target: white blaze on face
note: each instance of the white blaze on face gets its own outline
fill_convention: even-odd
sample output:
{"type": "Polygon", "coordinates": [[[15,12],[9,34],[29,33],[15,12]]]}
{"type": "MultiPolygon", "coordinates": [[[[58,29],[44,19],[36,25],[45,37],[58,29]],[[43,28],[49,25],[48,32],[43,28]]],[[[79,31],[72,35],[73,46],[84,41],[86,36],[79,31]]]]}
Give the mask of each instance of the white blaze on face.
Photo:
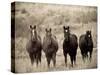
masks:
{"type": "Polygon", "coordinates": [[[87,36],[90,37],[90,35],[87,36]]]}
{"type": "Polygon", "coordinates": [[[33,37],[34,35],[34,28],[32,31],[33,37]]]}
{"type": "Polygon", "coordinates": [[[65,30],[65,32],[68,32],[68,30],[65,30]]]}

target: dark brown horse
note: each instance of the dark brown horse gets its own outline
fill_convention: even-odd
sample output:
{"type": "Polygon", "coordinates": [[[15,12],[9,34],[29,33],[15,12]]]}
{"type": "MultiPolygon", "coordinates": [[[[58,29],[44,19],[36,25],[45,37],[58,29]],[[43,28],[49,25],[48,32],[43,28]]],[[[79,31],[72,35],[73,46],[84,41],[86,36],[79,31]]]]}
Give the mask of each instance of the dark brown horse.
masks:
{"type": "Polygon", "coordinates": [[[52,35],[51,31],[51,27],[50,29],[46,29],[46,34],[43,40],[43,50],[45,54],[47,61],[48,67],[50,67],[50,63],[51,59],[52,59],[54,67],[56,64],[56,53],[58,50],[58,43],[56,37],[57,36],[52,35]]]}
{"type": "Polygon", "coordinates": [[[86,58],[88,58],[88,55],[89,55],[89,58],[91,62],[92,52],[93,52],[93,40],[92,39],[91,31],[86,31],[86,34],[84,34],[80,36],[80,39],[79,39],[79,46],[81,51],[82,58],[84,62],[86,58]],[[89,54],[88,54],[89,53],[89,54]]]}
{"type": "Polygon", "coordinates": [[[72,68],[73,66],[73,62],[76,63],[76,57],[78,44],[76,35],[70,33],[70,29],[69,26],[65,27],[66,26],[63,27],[64,31],[64,37],[63,48],[63,52],[65,59],[65,63],[67,67],[67,54],[69,54],[71,62],[72,68]]]}
{"type": "Polygon", "coordinates": [[[36,61],[38,67],[38,62],[42,63],[41,62],[41,58],[42,52],[41,54],[42,48],[41,39],[39,35],[38,36],[36,26],[32,27],[30,24],[30,37],[28,42],[26,46],[27,51],[28,51],[31,62],[31,64],[35,63],[33,62],[36,61]]]}

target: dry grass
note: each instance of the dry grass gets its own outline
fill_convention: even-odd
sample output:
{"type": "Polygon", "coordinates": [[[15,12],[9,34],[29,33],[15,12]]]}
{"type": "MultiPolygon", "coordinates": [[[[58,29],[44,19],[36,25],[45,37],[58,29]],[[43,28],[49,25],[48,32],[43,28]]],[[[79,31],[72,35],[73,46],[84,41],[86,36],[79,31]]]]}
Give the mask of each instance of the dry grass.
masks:
{"type": "Polygon", "coordinates": [[[56,5],[32,3],[16,3],[16,7],[15,22],[16,31],[15,36],[16,34],[15,45],[15,71],[19,73],[28,72],[38,72],[45,71],[68,70],[86,69],[95,68],[97,67],[97,9],[96,7],[92,7],[76,6],[57,5],[56,5]],[[37,29],[39,34],[40,34],[42,40],[45,34],[45,28],[50,27],[52,28],[52,32],[57,38],[59,45],[59,49],[57,53],[57,58],[56,68],[54,68],[52,62],[51,63],[51,67],[49,70],[47,67],[46,59],[44,54],[42,51],[42,62],[40,66],[38,67],[35,66],[35,63],[32,67],[27,51],[26,50],[26,44],[28,39],[29,33],[29,25],[37,25],[37,29]],[[72,33],[76,34],[79,40],[80,35],[85,33],[87,29],[88,30],[91,30],[92,32],[94,46],[93,53],[93,57],[91,62],[88,61],[88,59],[86,63],[84,63],[82,62],[81,53],[80,55],[80,50],[78,47],[77,58],[77,65],[75,65],[72,69],[70,66],[70,60],[68,55],[68,66],[66,67],[65,68],[64,59],[62,47],[63,39],[63,26],[65,25],[69,25],[72,33]]]}

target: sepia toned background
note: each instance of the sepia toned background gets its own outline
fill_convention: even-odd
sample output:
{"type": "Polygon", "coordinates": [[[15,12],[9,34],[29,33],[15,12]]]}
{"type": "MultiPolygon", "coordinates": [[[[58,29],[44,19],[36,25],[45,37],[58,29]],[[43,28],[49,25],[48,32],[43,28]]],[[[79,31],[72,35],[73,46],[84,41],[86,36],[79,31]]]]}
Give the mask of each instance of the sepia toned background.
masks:
{"type": "MultiPolygon", "coordinates": [[[[15,5],[16,9],[15,10],[15,71],[18,72],[30,72],[47,71],[64,70],[88,69],[92,68],[96,68],[97,66],[97,8],[95,7],[80,6],[64,5],[49,4],[33,3],[21,3],[17,2],[15,5]],[[29,32],[29,26],[32,25],[37,25],[37,29],[39,34],[40,34],[42,40],[45,34],[45,28],[50,27],[52,28],[52,34],[54,34],[57,38],[59,46],[59,49],[57,53],[57,59],[56,57],[57,64],[55,69],[53,66],[51,61],[51,67],[52,68],[48,69],[46,61],[46,59],[43,52],[42,53],[42,61],[41,65],[37,68],[35,65],[35,63],[32,67],[30,60],[30,59],[26,50],[26,44],[28,40],[29,32]],[[65,68],[64,59],[62,47],[62,44],[64,39],[63,34],[63,26],[68,26],[69,25],[71,30],[71,34],[72,33],[76,34],[79,40],[80,35],[85,33],[87,29],[92,31],[93,42],[94,44],[93,54],[91,64],[87,59],[87,62],[85,63],[83,63],[80,52],[80,50],[78,47],[77,58],[77,62],[76,60],[77,65],[75,65],[72,69],[70,66],[70,60],[68,55],[68,66],[66,67],[65,68]]],[[[13,15],[12,16],[13,18],[13,15]]]]}

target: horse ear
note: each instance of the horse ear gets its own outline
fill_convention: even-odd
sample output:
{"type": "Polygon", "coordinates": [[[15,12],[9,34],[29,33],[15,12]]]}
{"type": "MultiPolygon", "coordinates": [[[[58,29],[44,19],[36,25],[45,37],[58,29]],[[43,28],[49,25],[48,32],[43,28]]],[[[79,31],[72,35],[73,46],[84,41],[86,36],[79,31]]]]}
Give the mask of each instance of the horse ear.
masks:
{"type": "Polygon", "coordinates": [[[31,30],[33,28],[31,24],[30,27],[31,30]]]}
{"type": "Polygon", "coordinates": [[[69,25],[68,28],[69,30],[69,25]]]}
{"type": "Polygon", "coordinates": [[[88,31],[86,31],[86,34],[88,34],[88,31]]]}
{"type": "Polygon", "coordinates": [[[63,26],[63,29],[65,29],[65,26],[63,26]]]}
{"type": "Polygon", "coordinates": [[[91,31],[90,29],[90,33],[91,35],[91,31]]]}
{"type": "Polygon", "coordinates": [[[50,27],[50,31],[51,33],[51,29],[50,27]]]}
{"type": "Polygon", "coordinates": [[[47,28],[45,30],[47,33],[47,28]]]}
{"type": "Polygon", "coordinates": [[[34,25],[34,29],[36,29],[36,25],[34,25]]]}

